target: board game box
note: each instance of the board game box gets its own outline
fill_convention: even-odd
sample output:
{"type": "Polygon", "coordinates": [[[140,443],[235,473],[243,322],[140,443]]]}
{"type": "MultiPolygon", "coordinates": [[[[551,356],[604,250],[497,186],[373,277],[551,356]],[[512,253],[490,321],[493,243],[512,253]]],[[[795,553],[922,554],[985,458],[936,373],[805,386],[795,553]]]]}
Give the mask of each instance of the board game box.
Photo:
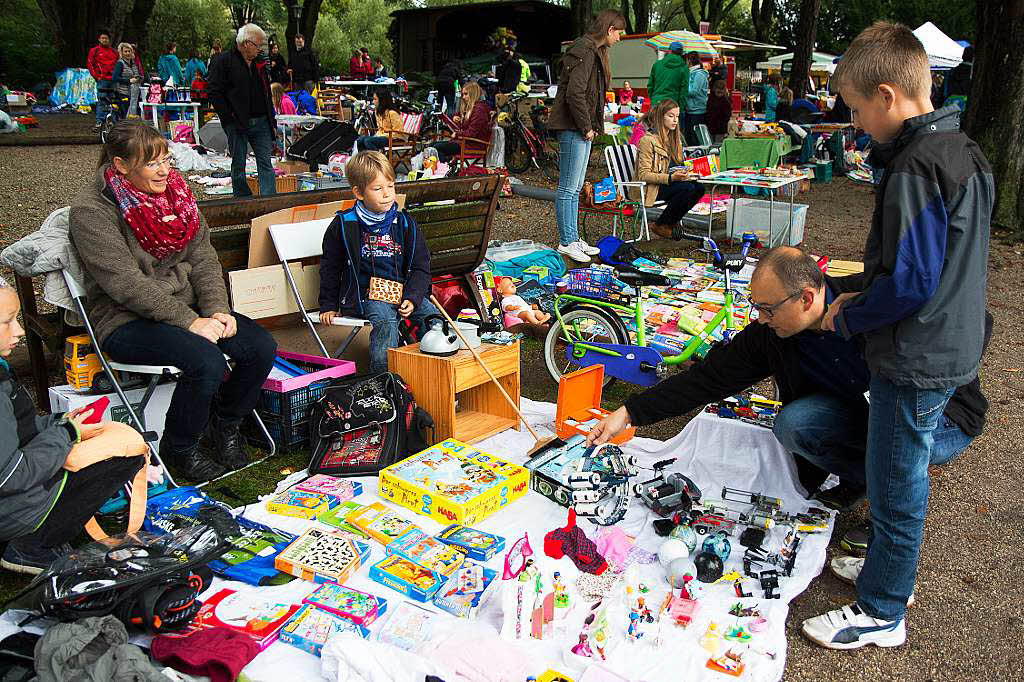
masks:
{"type": "Polygon", "coordinates": [[[443,616],[433,611],[429,611],[410,602],[400,601],[393,610],[389,618],[379,628],[375,628],[377,640],[397,647],[407,651],[413,651],[432,637],[435,626],[443,616]]]}
{"type": "Polygon", "coordinates": [[[299,610],[302,605],[282,602],[262,596],[259,591],[240,593],[225,587],[206,600],[193,621],[185,630],[167,634],[171,636],[185,636],[201,629],[216,627],[222,627],[246,634],[256,641],[262,651],[278,637],[278,633],[291,616],[299,610]]]}
{"type": "Polygon", "coordinates": [[[435,606],[458,617],[470,618],[475,616],[478,609],[484,602],[485,595],[490,595],[488,589],[498,572],[471,561],[467,561],[448,580],[437,592],[432,601],[435,606]]]}
{"type": "Polygon", "coordinates": [[[416,601],[425,602],[431,598],[446,580],[430,569],[418,565],[398,555],[390,555],[370,567],[369,577],[379,583],[391,588],[416,601]]]}
{"type": "Polygon", "coordinates": [[[386,552],[403,557],[446,578],[452,575],[463,563],[465,556],[455,548],[445,544],[417,528],[413,528],[386,546],[386,552]]]}
{"type": "Polygon", "coordinates": [[[370,547],[367,543],[359,542],[332,530],[313,527],[303,533],[276,557],[275,564],[278,570],[312,582],[342,582],[369,558],[370,547]]]}
{"type": "Polygon", "coordinates": [[[505,548],[505,539],[500,536],[488,533],[459,524],[452,524],[438,533],[436,538],[442,542],[457,548],[469,558],[481,561],[486,561],[505,548]]]}
{"type": "Polygon", "coordinates": [[[386,612],[387,600],[374,595],[334,583],[324,583],[302,601],[303,602],[347,619],[358,625],[368,626],[386,612]]]}
{"type": "Polygon", "coordinates": [[[508,462],[453,439],[447,439],[380,471],[379,476],[379,493],[381,497],[445,524],[456,523],[470,524],[484,519],[526,494],[529,487],[530,473],[524,467],[508,462]]]}
{"type": "Polygon", "coordinates": [[[323,474],[317,474],[293,486],[292,490],[311,492],[327,495],[337,499],[337,505],[361,494],[363,486],[360,482],[323,474]]]}
{"type": "Polygon", "coordinates": [[[344,531],[353,533],[363,538],[369,537],[365,532],[350,523],[346,519],[347,515],[365,506],[356,502],[349,500],[321,514],[317,520],[322,523],[326,524],[344,531]]]}
{"type": "Polygon", "coordinates": [[[369,631],[364,627],[342,617],[307,604],[301,607],[281,629],[278,638],[282,642],[289,644],[319,657],[327,640],[336,633],[344,631],[351,631],[364,638],[368,637],[369,631]]]}
{"type": "Polygon", "coordinates": [[[379,501],[355,510],[345,517],[346,522],[356,527],[359,531],[386,546],[409,530],[418,527],[379,501]]]}
{"type": "Polygon", "coordinates": [[[267,510],[273,513],[307,519],[315,519],[323,512],[340,504],[337,498],[326,494],[289,489],[275,495],[267,501],[266,506],[267,510]]]}

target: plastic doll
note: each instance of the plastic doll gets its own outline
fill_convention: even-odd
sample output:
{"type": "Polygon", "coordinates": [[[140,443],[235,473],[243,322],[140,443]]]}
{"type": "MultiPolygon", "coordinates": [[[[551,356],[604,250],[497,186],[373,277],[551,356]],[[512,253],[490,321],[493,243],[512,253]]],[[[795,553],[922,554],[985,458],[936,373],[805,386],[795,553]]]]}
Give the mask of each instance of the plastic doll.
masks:
{"type": "Polygon", "coordinates": [[[560,572],[555,571],[553,578],[554,604],[556,608],[568,608],[569,604],[569,597],[564,583],[561,578],[560,572]]]}
{"type": "Polygon", "coordinates": [[[505,316],[505,324],[506,328],[522,323],[535,324],[545,324],[550,320],[551,316],[531,306],[521,297],[516,294],[516,289],[510,277],[502,277],[497,280],[496,289],[498,294],[501,298],[501,308],[505,316]]]}
{"type": "Polygon", "coordinates": [[[579,642],[571,648],[572,653],[580,656],[589,657],[593,657],[593,652],[590,647],[588,639],[588,634],[585,632],[581,632],[579,636],[579,642]]]}
{"type": "Polygon", "coordinates": [[[634,610],[629,615],[630,623],[626,634],[634,640],[640,639],[643,635],[640,629],[641,616],[634,610]]]}

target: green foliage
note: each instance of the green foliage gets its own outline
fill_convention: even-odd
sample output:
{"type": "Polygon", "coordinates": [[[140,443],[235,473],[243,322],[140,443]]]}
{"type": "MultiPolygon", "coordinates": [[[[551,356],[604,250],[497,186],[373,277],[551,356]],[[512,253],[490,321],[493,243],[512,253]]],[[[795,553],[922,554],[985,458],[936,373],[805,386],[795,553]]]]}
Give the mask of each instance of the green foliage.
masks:
{"type": "Polygon", "coordinates": [[[166,43],[173,41],[177,43],[177,55],[184,64],[192,53],[204,60],[209,57],[211,44],[217,39],[225,49],[234,43],[234,31],[227,8],[220,0],[157,0],[147,26],[147,39],[142,47],[144,64],[148,67],[152,66],[164,52],[166,43]]]}
{"type": "Polygon", "coordinates": [[[320,57],[323,74],[347,74],[352,52],[366,46],[373,58],[381,57],[394,76],[392,47],[387,37],[391,20],[390,13],[399,8],[398,4],[389,0],[358,0],[351,2],[337,1],[325,4],[326,12],[321,12],[317,25],[314,46],[320,57]]]}
{"type": "Polygon", "coordinates": [[[52,43],[51,36],[37,3],[33,0],[7,0],[4,11],[0,13],[0,80],[10,87],[17,89],[27,89],[41,81],[53,82],[57,61],[56,51],[52,43]]]}

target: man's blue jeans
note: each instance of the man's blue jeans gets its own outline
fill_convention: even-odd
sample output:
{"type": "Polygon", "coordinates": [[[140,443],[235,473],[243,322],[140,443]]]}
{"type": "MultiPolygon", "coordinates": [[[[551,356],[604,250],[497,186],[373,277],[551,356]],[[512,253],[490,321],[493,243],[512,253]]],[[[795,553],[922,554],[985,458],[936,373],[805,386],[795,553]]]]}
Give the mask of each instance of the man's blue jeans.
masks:
{"type": "MultiPolygon", "coordinates": [[[[398,305],[379,301],[364,300],[361,305],[365,317],[372,325],[369,342],[370,372],[375,374],[387,371],[388,367],[387,349],[399,346],[399,322],[398,305]]],[[[425,331],[422,327],[423,319],[431,315],[438,315],[439,311],[428,299],[422,299],[407,319],[421,327],[421,334],[425,331]]]]}
{"type": "Polygon", "coordinates": [[[248,127],[243,128],[233,123],[223,125],[228,142],[228,150],[232,158],[231,168],[232,188],[234,197],[248,197],[252,195],[245,178],[246,162],[249,145],[252,148],[256,162],[261,197],[275,194],[276,190],[275,176],[271,158],[274,144],[275,134],[266,115],[249,119],[248,127]]]}
{"type": "Polygon", "coordinates": [[[101,80],[96,82],[98,97],[95,109],[96,121],[96,125],[102,125],[104,122],[109,109],[108,98],[117,96],[113,89],[112,80],[101,80]]]}
{"type": "Polygon", "coordinates": [[[555,201],[555,211],[560,245],[566,245],[579,240],[578,225],[578,216],[579,196],[583,186],[590,157],[592,142],[587,140],[575,130],[558,131],[559,151],[559,179],[555,201]]]}
{"type": "Polygon", "coordinates": [[[881,377],[873,377],[870,386],[871,403],[868,410],[826,395],[807,396],[785,406],[776,421],[774,434],[786,448],[847,481],[866,484],[872,530],[866,560],[857,583],[858,602],[865,613],[884,620],[898,620],[904,617],[907,600],[913,591],[927,505],[929,487],[928,466],[949,462],[973,441],[942,414],[953,389],[924,389],[896,385],[881,377]]]}

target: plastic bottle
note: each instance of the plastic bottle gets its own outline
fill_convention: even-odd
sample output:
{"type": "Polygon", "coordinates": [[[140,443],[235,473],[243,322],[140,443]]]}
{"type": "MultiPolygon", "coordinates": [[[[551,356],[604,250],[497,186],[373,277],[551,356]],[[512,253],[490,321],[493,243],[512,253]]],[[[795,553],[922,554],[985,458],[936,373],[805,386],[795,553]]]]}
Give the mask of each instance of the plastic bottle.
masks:
{"type": "Polygon", "coordinates": [[[461,99],[461,91],[460,82],[457,78],[454,82],[454,91],[455,95],[456,109],[458,109],[458,103],[461,99]]]}

